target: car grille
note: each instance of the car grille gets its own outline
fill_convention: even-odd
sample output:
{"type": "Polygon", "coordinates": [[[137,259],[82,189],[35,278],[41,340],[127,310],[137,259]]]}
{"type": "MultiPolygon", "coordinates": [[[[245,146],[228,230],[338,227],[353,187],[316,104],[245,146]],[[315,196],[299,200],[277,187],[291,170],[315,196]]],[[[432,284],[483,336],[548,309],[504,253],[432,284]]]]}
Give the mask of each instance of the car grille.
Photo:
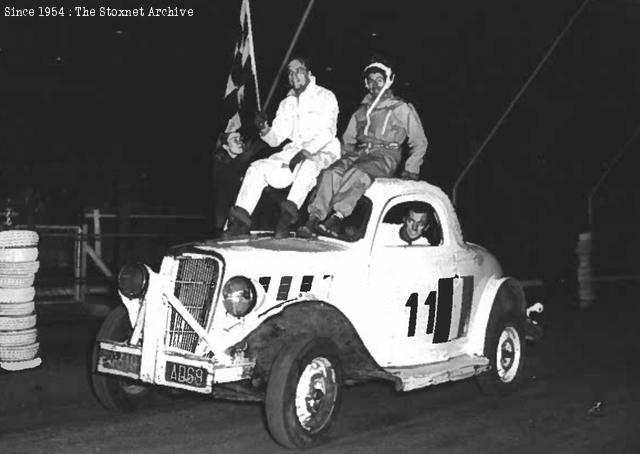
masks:
{"type": "MultiPolygon", "coordinates": [[[[220,262],[214,258],[198,258],[184,257],[179,259],[179,265],[175,285],[174,294],[201,325],[205,323],[209,315],[220,272],[220,262]]],[[[172,306],[171,308],[168,335],[166,339],[166,346],[174,347],[194,353],[200,337],[186,322],[172,306]]]]}

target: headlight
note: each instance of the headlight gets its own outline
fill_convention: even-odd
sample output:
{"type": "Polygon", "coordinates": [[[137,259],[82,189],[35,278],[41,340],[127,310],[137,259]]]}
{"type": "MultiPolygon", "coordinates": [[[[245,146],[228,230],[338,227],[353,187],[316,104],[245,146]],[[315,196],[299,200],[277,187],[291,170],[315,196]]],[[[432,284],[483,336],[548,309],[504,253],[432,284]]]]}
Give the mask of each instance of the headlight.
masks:
{"type": "Polygon", "coordinates": [[[235,276],[228,280],[224,286],[222,291],[224,308],[225,307],[227,312],[236,317],[242,317],[249,313],[255,306],[257,297],[256,290],[253,284],[248,278],[241,276],[235,276]]]}
{"type": "Polygon", "coordinates": [[[133,299],[141,298],[146,293],[149,282],[149,272],[146,266],[140,263],[133,264],[128,264],[122,267],[118,275],[118,288],[121,293],[128,298],[133,299]]]}

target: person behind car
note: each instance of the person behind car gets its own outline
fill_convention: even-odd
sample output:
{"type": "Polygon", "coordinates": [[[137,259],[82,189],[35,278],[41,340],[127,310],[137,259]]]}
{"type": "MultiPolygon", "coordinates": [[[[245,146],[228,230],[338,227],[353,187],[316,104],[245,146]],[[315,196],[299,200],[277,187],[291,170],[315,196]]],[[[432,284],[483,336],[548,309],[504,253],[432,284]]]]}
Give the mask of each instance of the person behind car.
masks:
{"type": "Polygon", "coordinates": [[[298,229],[298,236],[305,238],[311,237],[321,231],[335,237],[340,235],[342,220],[351,214],[358,201],[376,178],[394,176],[401,161],[401,146],[407,139],[410,151],[401,177],[417,180],[428,142],[418,115],[414,107],[409,103],[395,96],[390,88],[394,80],[394,74],[390,66],[383,58],[376,57],[364,69],[364,79],[368,92],[360,106],[352,116],[343,136],[342,157],[321,174],[318,183],[316,195],[308,207],[309,217],[307,223],[298,229]]]}
{"type": "Polygon", "coordinates": [[[247,169],[259,147],[253,146],[245,146],[244,139],[239,131],[222,132],[218,137],[213,157],[213,181],[214,217],[215,227],[219,232],[224,226],[229,210],[236,198],[243,178],[247,169]]]}
{"type": "Polygon", "coordinates": [[[291,89],[286,97],[280,104],[270,127],[265,114],[259,111],[256,117],[256,125],[262,140],[272,147],[276,147],[287,139],[291,140],[278,152],[268,158],[255,161],[248,169],[234,205],[229,212],[229,226],[223,237],[247,234],[250,230],[252,221],[251,216],[265,187],[270,186],[281,189],[291,185],[287,198],[281,205],[281,212],[275,231],[275,238],[284,238],[289,236],[289,227],[297,221],[299,208],[315,185],[320,172],[338,159],[340,155],[340,144],[336,136],[338,105],[335,95],[331,91],[316,84],[308,60],[300,57],[291,58],[288,67],[288,79],[291,89]]]}

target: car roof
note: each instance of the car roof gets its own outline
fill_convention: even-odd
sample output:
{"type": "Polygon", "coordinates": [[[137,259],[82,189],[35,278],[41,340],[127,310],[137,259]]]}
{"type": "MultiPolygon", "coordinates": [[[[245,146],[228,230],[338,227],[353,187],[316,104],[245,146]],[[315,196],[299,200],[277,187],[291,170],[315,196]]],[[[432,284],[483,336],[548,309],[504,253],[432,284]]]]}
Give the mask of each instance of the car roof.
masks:
{"type": "Polygon", "coordinates": [[[418,181],[393,178],[376,178],[371,186],[367,191],[366,194],[374,203],[382,201],[383,203],[391,198],[402,195],[412,193],[426,193],[438,199],[444,199],[449,203],[449,198],[440,188],[425,181],[418,181]]]}
{"type": "MultiPolygon", "coordinates": [[[[371,199],[375,208],[373,209],[382,210],[387,201],[399,196],[414,194],[422,194],[435,200],[439,201],[443,209],[439,214],[444,217],[440,222],[445,222],[449,230],[450,240],[458,244],[462,245],[464,240],[459,222],[454,208],[447,194],[438,187],[425,181],[419,181],[394,178],[377,178],[365,194],[371,199]]],[[[380,215],[381,211],[376,214],[380,215]]]]}

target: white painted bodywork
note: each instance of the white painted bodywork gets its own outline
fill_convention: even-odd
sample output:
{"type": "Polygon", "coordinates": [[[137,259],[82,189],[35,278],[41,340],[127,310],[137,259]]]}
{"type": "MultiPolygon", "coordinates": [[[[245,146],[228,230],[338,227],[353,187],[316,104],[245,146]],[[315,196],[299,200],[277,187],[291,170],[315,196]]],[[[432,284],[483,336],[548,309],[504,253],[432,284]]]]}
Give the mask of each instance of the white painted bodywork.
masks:
{"type": "Polygon", "coordinates": [[[148,290],[143,300],[129,300],[121,295],[134,325],[134,332],[128,348],[138,348],[141,355],[139,378],[143,381],[188,389],[193,388],[166,383],[164,376],[164,362],[169,356],[208,369],[211,381],[206,387],[193,391],[210,392],[212,384],[236,381],[249,376],[254,363],[240,352],[225,352],[228,348],[238,343],[267,319],[280,313],[284,308],[302,301],[317,300],[331,304],[348,318],[377,364],[401,380],[406,390],[464,377],[485,370],[487,362],[482,356],[486,325],[496,292],[505,279],[497,260],[483,248],[463,241],[457,217],[447,196],[438,188],[425,182],[378,178],[366,194],[373,204],[364,237],[353,243],[325,237],[309,240],[297,238],[278,240],[258,237],[205,243],[191,247],[187,253],[195,258],[216,254],[225,260],[213,300],[212,315],[204,326],[199,326],[173,294],[178,263],[177,257],[165,256],[158,274],[152,272],[148,290]],[[410,201],[428,202],[435,209],[443,230],[443,243],[436,246],[391,244],[377,235],[384,216],[394,205],[410,201]],[[258,294],[257,306],[245,317],[237,318],[227,313],[220,298],[221,290],[227,280],[235,276],[245,276],[253,282],[258,294]],[[170,305],[174,307],[201,337],[195,353],[167,349],[164,343],[170,305]],[[290,289],[285,300],[278,294],[282,277],[291,276],[290,289]],[[300,292],[304,276],[313,276],[313,284],[308,291],[300,292]],[[265,277],[272,279],[266,292],[259,280],[265,277]],[[430,315],[433,309],[432,332],[428,332],[430,315]]]}

